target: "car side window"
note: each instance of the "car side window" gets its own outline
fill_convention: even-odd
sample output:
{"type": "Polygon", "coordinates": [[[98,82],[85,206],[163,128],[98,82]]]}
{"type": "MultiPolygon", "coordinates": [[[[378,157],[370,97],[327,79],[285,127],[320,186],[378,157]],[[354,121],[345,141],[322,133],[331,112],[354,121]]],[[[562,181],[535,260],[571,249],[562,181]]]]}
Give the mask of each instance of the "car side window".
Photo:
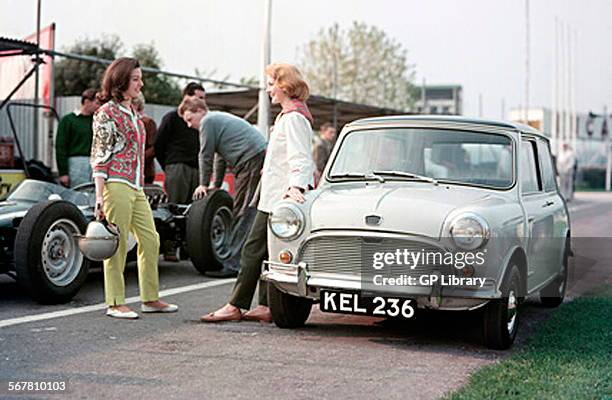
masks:
{"type": "Polygon", "coordinates": [[[540,140],[538,142],[538,149],[541,167],[544,189],[547,192],[556,191],[557,189],[555,177],[555,172],[553,166],[552,160],[549,147],[544,141],[540,140]]]}
{"type": "Polygon", "coordinates": [[[527,194],[541,191],[542,189],[541,181],[539,175],[539,170],[537,162],[537,153],[535,140],[523,140],[521,143],[521,175],[522,193],[527,194]]]}

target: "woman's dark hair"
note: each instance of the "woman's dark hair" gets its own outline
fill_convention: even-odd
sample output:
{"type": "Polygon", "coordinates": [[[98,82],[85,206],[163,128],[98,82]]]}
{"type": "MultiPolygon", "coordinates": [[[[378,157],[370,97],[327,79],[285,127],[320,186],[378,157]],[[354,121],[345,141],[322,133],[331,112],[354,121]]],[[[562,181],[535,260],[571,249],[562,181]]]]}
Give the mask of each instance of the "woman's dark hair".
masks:
{"type": "Polygon", "coordinates": [[[122,57],[113,61],[106,69],[102,81],[102,87],[97,96],[100,103],[105,103],[111,100],[115,100],[116,102],[120,102],[124,100],[122,93],[128,89],[132,72],[136,69],[141,67],[137,59],[126,57],[122,57]]]}

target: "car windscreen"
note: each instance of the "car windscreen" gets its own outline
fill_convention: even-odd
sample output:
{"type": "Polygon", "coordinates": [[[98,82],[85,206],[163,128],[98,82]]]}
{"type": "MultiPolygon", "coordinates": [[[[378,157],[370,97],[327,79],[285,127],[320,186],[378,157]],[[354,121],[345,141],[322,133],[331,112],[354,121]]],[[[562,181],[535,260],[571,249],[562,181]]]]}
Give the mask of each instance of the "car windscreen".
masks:
{"type": "Polygon", "coordinates": [[[25,180],[18,185],[11,193],[6,200],[15,201],[29,201],[36,202],[50,200],[48,196],[57,195],[62,199],[70,202],[78,206],[84,206],[89,205],[89,200],[88,195],[51,183],[33,180],[25,180]]]}
{"type": "Polygon", "coordinates": [[[451,183],[485,186],[502,189],[511,187],[514,181],[512,139],[507,135],[458,130],[407,128],[392,128],[388,129],[367,129],[354,131],[347,134],[342,141],[328,173],[329,179],[356,179],[360,176],[382,175],[384,179],[410,179],[411,174],[451,183]]]}

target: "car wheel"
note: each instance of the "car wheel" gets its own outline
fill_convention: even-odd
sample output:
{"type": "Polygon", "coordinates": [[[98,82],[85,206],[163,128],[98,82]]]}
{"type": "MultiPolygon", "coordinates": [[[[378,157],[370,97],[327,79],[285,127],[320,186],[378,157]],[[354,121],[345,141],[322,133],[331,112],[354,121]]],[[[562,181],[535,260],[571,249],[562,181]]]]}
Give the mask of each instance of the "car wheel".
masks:
{"type": "Polygon", "coordinates": [[[514,264],[510,269],[501,286],[502,298],[490,301],[485,307],[483,321],[483,335],[485,345],[489,348],[503,350],[510,348],[515,339],[518,330],[519,322],[519,305],[521,301],[521,279],[518,267],[514,264]]]}
{"type": "Polygon", "coordinates": [[[551,308],[559,306],[563,301],[565,296],[567,284],[568,274],[569,248],[569,237],[566,242],[563,259],[562,269],[559,276],[544,288],[540,292],[540,301],[543,306],[551,308]]]}
{"type": "Polygon", "coordinates": [[[18,281],[36,301],[46,304],[63,303],[70,301],[76,294],[85,280],[89,269],[89,262],[79,250],[75,236],[84,233],[87,223],[81,211],[74,204],[64,201],[50,201],[37,204],[29,210],[19,226],[15,241],[15,265],[18,281]]]}
{"type": "Polygon", "coordinates": [[[268,299],[269,305],[274,322],[278,327],[290,329],[300,327],[304,325],[310,314],[313,302],[309,299],[295,296],[280,291],[274,284],[270,283],[268,286],[268,299]]]}
{"type": "Polygon", "coordinates": [[[201,273],[209,271],[216,271],[222,269],[223,262],[231,257],[232,253],[231,245],[233,221],[233,201],[230,195],[224,190],[215,190],[203,199],[195,201],[191,204],[187,217],[186,230],[186,245],[188,253],[195,268],[201,273]]]}

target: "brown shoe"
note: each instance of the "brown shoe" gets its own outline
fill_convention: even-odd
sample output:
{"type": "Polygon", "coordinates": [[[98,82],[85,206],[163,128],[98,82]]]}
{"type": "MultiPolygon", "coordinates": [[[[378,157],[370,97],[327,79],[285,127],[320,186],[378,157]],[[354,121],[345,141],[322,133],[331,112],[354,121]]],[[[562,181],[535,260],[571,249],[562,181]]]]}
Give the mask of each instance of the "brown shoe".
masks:
{"type": "Polygon", "coordinates": [[[272,322],[272,315],[269,307],[265,306],[259,306],[254,309],[249,311],[242,316],[243,320],[255,321],[268,322],[268,323],[272,322]]]}
{"type": "Polygon", "coordinates": [[[243,315],[239,308],[228,309],[227,305],[214,312],[201,316],[200,320],[203,322],[213,322],[234,321],[238,321],[242,319],[243,315]]]}

